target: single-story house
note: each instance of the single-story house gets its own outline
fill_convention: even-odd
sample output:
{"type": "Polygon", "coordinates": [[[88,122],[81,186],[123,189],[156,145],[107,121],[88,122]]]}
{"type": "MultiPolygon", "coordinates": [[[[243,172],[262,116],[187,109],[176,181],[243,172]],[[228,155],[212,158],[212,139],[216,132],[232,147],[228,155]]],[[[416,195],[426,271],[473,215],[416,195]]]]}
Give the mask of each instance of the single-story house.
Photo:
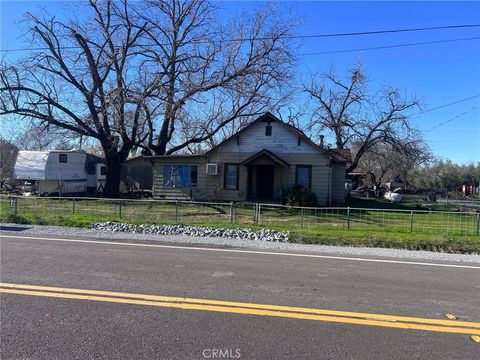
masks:
{"type": "Polygon", "coordinates": [[[312,189],[316,193],[319,205],[342,204],[345,200],[345,173],[346,165],[351,159],[350,150],[328,149],[321,144],[316,144],[300,130],[293,126],[285,123],[270,113],[266,113],[235,134],[202,155],[186,155],[150,156],[144,157],[153,163],[153,198],[229,201],[243,201],[276,202],[280,201],[283,189],[297,183],[312,189]]]}
{"type": "Polygon", "coordinates": [[[14,179],[21,182],[26,181],[34,183],[37,193],[46,195],[51,194],[63,194],[94,193],[101,192],[104,186],[106,179],[106,167],[104,159],[92,154],[89,154],[82,150],[51,150],[47,151],[19,151],[14,168],[14,179]]]}

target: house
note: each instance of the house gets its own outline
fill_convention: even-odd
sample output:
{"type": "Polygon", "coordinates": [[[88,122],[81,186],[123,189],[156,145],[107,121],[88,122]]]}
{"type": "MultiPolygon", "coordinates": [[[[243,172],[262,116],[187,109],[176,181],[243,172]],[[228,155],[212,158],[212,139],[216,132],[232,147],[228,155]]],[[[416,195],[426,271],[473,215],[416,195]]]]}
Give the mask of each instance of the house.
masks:
{"type": "Polygon", "coordinates": [[[342,204],[345,200],[345,168],[351,157],[349,150],[327,149],[309,139],[302,131],[281,121],[270,113],[266,113],[232,136],[202,155],[183,155],[151,156],[145,157],[153,163],[153,196],[156,198],[231,201],[246,201],[279,202],[284,189],[296,183],[309,187],[316,193],[319,205],[342,204]]]}
{"type": "Polygon", "coordinates": [[[58,150],[52,150],[48,151],[19,151],[14,168],[14,179],[23,182],[27,181],[33,183],[37,193],[45,195],[52,194],[63,194],[96,193],[102,191],[106,177],[106,167],[103,159],[95,155],[89,154],[82,150],[72,150],[68,151],[58,150]]]}

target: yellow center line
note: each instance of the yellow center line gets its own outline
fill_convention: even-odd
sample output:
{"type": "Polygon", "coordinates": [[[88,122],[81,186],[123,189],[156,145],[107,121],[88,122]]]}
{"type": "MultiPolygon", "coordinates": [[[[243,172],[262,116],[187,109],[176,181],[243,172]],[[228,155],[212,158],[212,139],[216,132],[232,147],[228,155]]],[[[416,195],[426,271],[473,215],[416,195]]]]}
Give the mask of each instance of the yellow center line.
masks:
{"type": "Polygon", "coordinates": [[[310,308],[287,306],[226,301],[203,299],[180,297],[175,297],[119,292],[107,291],[45,286],[5,283],[0,283],[0,287],[6,288],[17,289],[52,291],[64,293],[83,294],[120,297],[135,299],[151,300],[165,302],[201,304],[206,305],[216,305],[232,307],[272,310],[277,311],[298,312],[312,314],[362,318],[372,320],[376,320],[406,322],[451,326],[480,328],[480,323],[469,322],[440,319],[434,319],[413,317],[388,315],[370,313],[352,312],[310,308]]]}
{"type": "Polygon", "coordinates": [[[247,315],[266,316],[351,324],[374,326],[392,328],[407,329],[475,335],[480,334],[480,323],[468,322],[460,322],[445,320],[392,316],[376,314],[357,313],[305,308],[259,304],[227,302],[213,300],[158,296],[152,295],[134,294],[92,290],[51,287],[28,285],[0,283],[0,293],[67,299],[85,300],[150,306],[215,312],[247,315]],[[415,322],[399,322],[406,319],[415,319],[415,322]],[[231,304],[239,304],[243,306],[235,306],[231,304]],[[335,312],[335,316],[327,315],[335,312]],[[294,312],[299,310],[303,308],[302,312],[294,312]]]}

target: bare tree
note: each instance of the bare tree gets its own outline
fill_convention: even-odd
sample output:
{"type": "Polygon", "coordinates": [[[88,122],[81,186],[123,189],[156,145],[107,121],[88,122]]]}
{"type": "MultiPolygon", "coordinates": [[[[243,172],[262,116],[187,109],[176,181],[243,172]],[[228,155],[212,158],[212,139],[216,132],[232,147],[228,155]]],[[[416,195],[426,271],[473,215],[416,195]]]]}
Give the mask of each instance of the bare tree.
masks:
{"type": "Polygon", "coordinates": [[[42,127],[53,126],[67,130],[79,136],[96,139],[104,151],[107,164],[107,182],[104,193],[111,196],[118,194],[121,165],[131,151],[141,146],[147,154],[169,154],[182,150],[194,151],[195,144],[215,143],[215,137],[242,126],[247,118],[275,108],[286,96],[283,85],[291,76],[292,53],[288,38],[295,24],[283,20],[270,4],[254,13],[237,16],[228,24],[222,23],[212,4],[203,0],[154,0],[139,2],[90,0],[81,20],[62,21],[50,16],[26,15],[32,40],[32,54],[16,64],[2,63],[0,69],[0,115],[20,120],[35,119],[42,127]]]}
{"type": "Polygon", "coordinates": [[[58,128],[53,128],[49,129],[42,126],[35,122],[32,122],[25,130],[19,131],[14,141],[17,147],[22,150],[39,150],[39,151],[52,149],[65,150],[71,149],[75,146],[72,138],[58,128]]]}
{"type": "Polygon", "coordinates": [[[11,181],[13,177],[13,171],[16,159],[18,153],[18,149],[13,143],[13,142],[3,138],[0,138],[0,180],[2,183],[6,181],[11,181]]]}
{"type": "Polygon", "coordinates": [[[157,101],[151,111],[153,115],[148,122],[149,136],[143,147],[147,153],[160,155],[173,153],[177,151],[196,148],[195,144],[204,143],[215,144],[217,137],[224,137],[243,126],[248,118],[276,108],[287,95],[285,83],[291,78],[293,54],[288,36],[292,33],[294,23],[285,19],[271,4],[249,13],[239,14],[227,24],[223,23],[213,4],[205,0],[177,1],[150,0],[144,7],[137,7],[138,24],[147,23],[146,35],[142,50],[145,58],[141,66],[148,66],[155,71],[157,83],[157,101]]]}
{"type": "Polygon", "coordinates": [[[313,132],[319,132],[330,131],[334,138],[335,146],[340,149],[350,147],[354,144],[358,145],[354,152],[352,162],[347,169],[347,173],[353,171],[358,165],[364,155],[378,144],[388,144],[395,150],[400,151],[404,145],[417,138],[417,131],[410,125],[407,111],[420,105],[416,99],[407,99],[396,89],[388,87],[376,94],[368,93],[366,77],[360,66],[356,66],[349,73],[348,77],[344,79],[340,78],[331,71],[321,75],[312,77],[310,83],[304,85],[304,90],[310,97],[314,104],[314,108],[312,118],[308,125],[308,129],[313,132]]]}
{"type": "MultiPolygon", "coordinates": [[[[397,144],[395,147],[387,143],[379,143],[373,146],[363,154],[356,169],[370,174],[373,183],[378,189],[388,179],[393,179],[398,178],[406,182],[411,171],[419,166],[428,163],[432,158],[428,147],[421,138],[416,138],[405,143],[397,144]]],[[[352,145],[353,152],[356,152],[358,148],[362,146],[361,142],[352,145]]]]}
{"type": "Polygon", "coordinates": [[[89,15],[87,20],[61,21],[50,15],[36,16],[27,12],[26,17],[32,37],[31,46],[37,48],[31,55],[13,65],[2,62],[0,69],[0,115],[18,118],[19,121],[35,119],[42,126],[53,126],[70,131],[78,135],[96,139],[102,147],[107,163],[107,179],[105,194],[112,197],[118,193],[121,165],[133,147],[144,139],[143,124],[147,116],[145,107],[154,85],[148,82],[149,77],[142,68],[137,68],[139,53],[139,43],[144,31],[144,27],[132,23],[129,8],[126,1],[101,1],[90,0],[87,9],[89,15]]]}

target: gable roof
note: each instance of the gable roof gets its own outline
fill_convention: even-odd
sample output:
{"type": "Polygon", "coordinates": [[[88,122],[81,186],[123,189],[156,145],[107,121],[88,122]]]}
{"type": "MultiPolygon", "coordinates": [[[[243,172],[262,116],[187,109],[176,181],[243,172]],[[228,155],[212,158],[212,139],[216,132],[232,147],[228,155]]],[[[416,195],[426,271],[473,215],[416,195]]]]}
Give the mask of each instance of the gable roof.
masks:
{"type": "Polygon", "coordinates": [[[226,139],[221,142],[206,152],[205,155],[209,155],[208,154],[222,146],[229,141],[243,133],[256,124],[262,122],[275,122],[279,124],[291,132],[295,135],[300,137],[300,138],[321,151],[325,151],[326,150],[316,144],[310,139],[299,129],[298,129],[292,125],[286,123],[281,120],[269,112],[265,113],[240,130],[226,139]]]}
{"type": "Polygon", "coordinates": [[[313,141],[301,130],[290,124],[284,122],[269,112],[267,112],[263,115],[262,115],[239,131],[221,142],[206,152],[205,155],[207,155],[243,133],[256,124],[260,122],[275,122],[279,124],[300,138],[304,141],[312,146],[318,150],[322,152],[326,152],[329,154],[332,161],[340,163],[344,163],[351,162],[351,153],[349,149],[327,149],[317,144],[313,141]]]}

